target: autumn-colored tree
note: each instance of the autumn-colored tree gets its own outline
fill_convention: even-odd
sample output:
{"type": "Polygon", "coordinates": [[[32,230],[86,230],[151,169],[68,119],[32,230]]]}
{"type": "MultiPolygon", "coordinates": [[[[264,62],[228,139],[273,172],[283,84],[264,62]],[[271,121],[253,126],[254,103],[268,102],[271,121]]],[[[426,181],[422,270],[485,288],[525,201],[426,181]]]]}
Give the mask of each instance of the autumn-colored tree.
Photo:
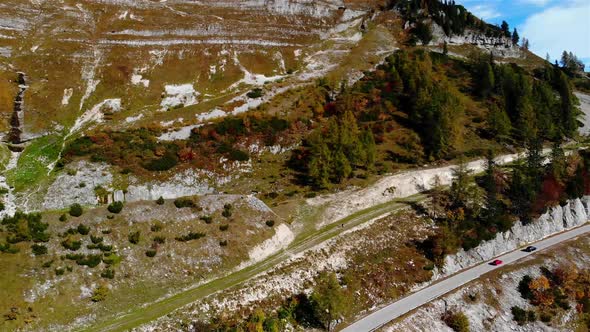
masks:
{"type": "Polygon", "coordinates": [[[552,305],[554,301],[554,297],[551,291],[550,287],[550,283],[548,279],[543,275],[534,279],[530,282],[529,287],[532,293],[532,297],[531,301],[534,305],[547,306],[552,305]]]}

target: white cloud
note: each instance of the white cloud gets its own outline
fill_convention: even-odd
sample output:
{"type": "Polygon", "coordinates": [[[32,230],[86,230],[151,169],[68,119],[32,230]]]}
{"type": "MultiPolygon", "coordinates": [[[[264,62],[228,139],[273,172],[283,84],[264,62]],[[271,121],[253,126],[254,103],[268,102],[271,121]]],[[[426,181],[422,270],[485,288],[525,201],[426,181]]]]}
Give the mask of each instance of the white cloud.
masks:
{"type": "Polygon", "coordinates": [[[493,6],[489,4],[481,4],[483,5],[479,5],[471,6],[469,9],[475,16],[480,18],[484,20],[488,20],[499,17],[501,15],[499,11],[493,6]]]}
{"type": "Polygon", "coordinates": [[[582,1],[574,1],[567,5],[563,5],[548,8],[539,13],[530,16],[518,29],[522,36],[530,40],[531,46],[531,50],[542,57],[548,52],[553,59],[559,59],[563,50],[571,51],[581,58],[590,58],[590,2],[584,0],[582,1]]]}

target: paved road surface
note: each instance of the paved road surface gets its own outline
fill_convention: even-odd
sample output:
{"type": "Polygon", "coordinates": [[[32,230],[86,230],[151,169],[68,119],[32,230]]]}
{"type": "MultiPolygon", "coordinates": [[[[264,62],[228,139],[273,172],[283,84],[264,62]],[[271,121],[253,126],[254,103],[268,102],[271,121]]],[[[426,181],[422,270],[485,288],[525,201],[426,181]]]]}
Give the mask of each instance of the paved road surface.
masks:
{"type": "Polygon", "coordinates": [[[585,225],[556,235],[534,243],[538,250],[532,253],[527,253],[520,250],[513,251],[496,258],[505,262],[499,266],[493,266],[486,262],[460,272],[432,285],[414,293],[377,311],[372,313],[342,330],[342,332],[359,332],[372,331],[405,314],[465,284],[478,278],[484,274],[493,270],[514,262],[524,257],[535,253],[541,250],[590,232],[590,225],[585,225]]]}

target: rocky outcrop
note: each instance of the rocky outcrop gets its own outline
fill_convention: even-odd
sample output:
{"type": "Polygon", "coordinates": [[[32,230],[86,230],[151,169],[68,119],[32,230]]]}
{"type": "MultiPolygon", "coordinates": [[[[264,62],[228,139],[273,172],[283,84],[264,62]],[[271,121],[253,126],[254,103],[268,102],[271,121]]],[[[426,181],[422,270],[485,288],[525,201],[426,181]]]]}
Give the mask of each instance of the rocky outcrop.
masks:
{"type": "MultiPolygon", "coordinates": [[[[93,164],[86,162],[80,162],[68,169],[70,170],[59,175],[49,188],[41,207],[48,210],[66,208],[72,204],[77,203],[84,205],[95,205],[100,203],[94,188],[101,187],[108,187],[112,182],[113,178],[106,164],[93,164]]],[[[36,207],[26,207],[30,209],[36,207]]]]}
{"type": "Polygon", "coordinates": [[[10,126],[11,128],[5,139],[9,142],[13,144],[18,144],[22,143],[21,137],[22,133],[23,116],[24,94],[28,87],[26,84],[25,74],[22,72],[18,72],[18,77],[17,81],[19,90],[15,98],[13,112],[10,121],[10,126]]]}
{"type": "Polygon", "coordinates": [[[514,250],[528,243],[534,242],[566,230],[585,224],[590,218],[590,195],[583,198],[569,201],[565,206],[558,206],[551,208],[544,214],[534,222],[525,225],[521,222],[517,222],[509,231],[498,233],[494,239],[482,243],[477,247],[467,251],[461,249],[456,255],[448,255],[445,259],[445,263],[443,268],[439,277],[443,277],[500,255],[514,250]]]}
{"type": "Polygon", "coordinates": [[[582,113],[580,120],[584,126],[579,128],[580,135],[590,135],[590,95],[583,93],[579,92],[575,92],[575,94],[578,99],[580,103],[580,109],[582,113]]]}

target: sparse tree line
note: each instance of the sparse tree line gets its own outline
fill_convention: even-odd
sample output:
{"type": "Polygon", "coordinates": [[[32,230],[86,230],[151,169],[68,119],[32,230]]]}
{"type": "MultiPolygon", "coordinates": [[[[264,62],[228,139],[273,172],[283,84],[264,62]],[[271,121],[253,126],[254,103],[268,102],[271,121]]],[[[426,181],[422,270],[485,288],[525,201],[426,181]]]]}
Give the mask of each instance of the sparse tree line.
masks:
{"type": "MultiPolygon", "coordinates": [[[[432,31],[432,27],[426,22],[431,19],[442,28],[444,32],[447,36],[458,35],[463,35],[466,29],[470,29],[475,30],[488,37],[501,38],[505,38],[511,41],[513,45],[518,45],[521,40],[520,35],[515,27],[511,33],[508,23],[504,20],[500,26],[489,24],[470,13],[464,6],[456,4],[454,0],[447,1],[431,0],[406,0],[398,2],[397,6],[406,21],[413,24],[412,35],[409,41],[410,44],[415,44],[417,40],[421,41],[424,45],[428,44],[433,38],[432,31]]],[[[522,47],[528,49],[528,40],[523,38],[522,43],[522,47]]]]}
{"type": "Polygon", "coordinates": [[[438,188],[433,189],[430,194],[432,198],[430,216],[437,222],[436,234],[417,244],[429,259],[439,266],[443,264],[446,255],[455,253],[459,248],[468,250],[477,246],[481,241],[493,239],[497,233],[509,230],[517,219],[528,224],[551,207],[564,204],[568,199],[579,198],[590,193],[590,153],[583,151],[566,157],[561,147],[556,143],[549,158],[551,162],[544,166],[544,158],[541,152],[541,144],[535,143],[528,145],[526,159],[508,167],[500,167],[494,162],[492,153],[487,157],[487,166],[483,174],[475,177],[462,164],[456,168],[452,184],[449,190],[438,188]]]}

